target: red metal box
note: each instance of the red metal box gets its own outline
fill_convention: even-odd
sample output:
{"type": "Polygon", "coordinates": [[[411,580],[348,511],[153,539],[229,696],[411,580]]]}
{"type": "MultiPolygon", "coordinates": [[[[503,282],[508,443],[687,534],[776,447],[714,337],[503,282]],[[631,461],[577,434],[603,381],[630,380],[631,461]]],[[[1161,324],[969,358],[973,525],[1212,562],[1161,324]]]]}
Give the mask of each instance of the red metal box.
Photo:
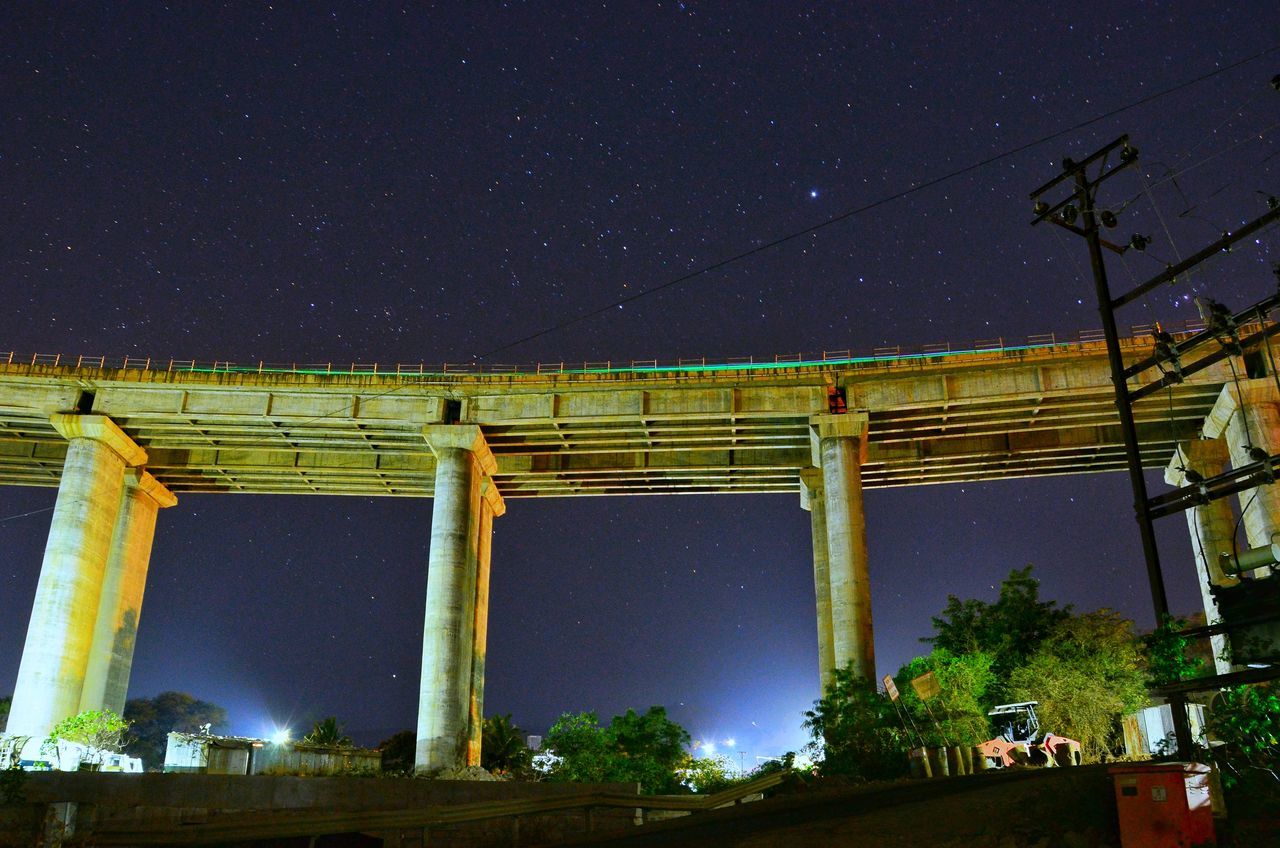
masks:
{"type": "Polygon", "coordinates": [[[1115,789],[1122,848],[1199,848],[1216,845],[1210,790],[1210,767],[1199,763],[1133,763],[1114,766],[1109,770],[1115,789]]]}

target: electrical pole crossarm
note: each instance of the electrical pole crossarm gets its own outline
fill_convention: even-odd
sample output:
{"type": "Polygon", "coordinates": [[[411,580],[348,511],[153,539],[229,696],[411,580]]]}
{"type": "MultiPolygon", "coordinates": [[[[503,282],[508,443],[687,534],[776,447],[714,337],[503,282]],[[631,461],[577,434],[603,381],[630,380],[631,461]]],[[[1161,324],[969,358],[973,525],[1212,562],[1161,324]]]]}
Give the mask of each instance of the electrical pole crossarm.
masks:
{"type": "Polygon", "coordinates": [[[1129,303],[1162,284],[1171,282],[1183,273],[1218,253],[1224,251],[1236,242],[1253,234],[1280,218],[1280,204],[1276,204],[1268,212],[1236,230],[1225,233],[1222,237],[1183,261],[1174,265],[1137,287],[1111,301],[1112,308],[1118,308],[1129,303]]]}

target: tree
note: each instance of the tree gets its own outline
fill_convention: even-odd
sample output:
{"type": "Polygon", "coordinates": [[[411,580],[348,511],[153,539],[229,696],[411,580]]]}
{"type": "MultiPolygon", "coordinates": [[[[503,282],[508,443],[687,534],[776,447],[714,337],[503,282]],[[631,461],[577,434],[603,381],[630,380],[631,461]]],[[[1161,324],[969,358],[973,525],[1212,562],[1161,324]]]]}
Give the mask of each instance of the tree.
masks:
{"type": "Polygon", "coordinates": [[[334,747],[350,747],[353,743],[349,736],[343,734],[343,729],[334,716],[330,716],[316,722],[311,731],[302,738],[303,744],[320,745],[334,747]]]}
{"type": "Polygon", "coordinates": [[[1056,602],[1039,600],[1039,581],[1031,576],[1032,565],[1019,569],[1014,569],[1002,583],[997,601],[993,604],[974,599],[962,600],[951,594],[941,615],[932,619],[935,635],[922,640],[957,655],[985,652],[991,656],[994,681],[988,693],[990,704],[1007,699],[1007,682],[1014,669],[1022,665],[1058,623],[1069,617],[1071,606],[1059,608],[1056,602]]]}
{"type": "Polygon", "coordinates": [[[624,769],[630,780],[636,780],[655,793],[679,791],[681,784],[675,772],[690,759],[687,749],[691,742],[691,736],[683,727],[669,719],[663,707],[654,706],[641,715],[629,708],[624,715],[614,717],[608,730],[613,746],[631,768],[624,769]]]}
{"type": "Polygon", "coordinates": [[[1206,663],[1203,658],[1190,653],[1191,641],[1180,633],[1189,625],[1186,620],[1165,613],[1157,627],[1141,639],[1145,650],[1149,683],[1155,687],[1194,678],[1202,673],[1206,663]]]}
{"type": "Polygon", "coordinates": [[[686,750],[691,740],[686,730],[668,718],[663,707],[654,706],[641,715],[630,709],[623,715],[614,717],[608,727],[601,727],[596,713],[565,714],[553,725],[544,738],[544,747],[555,755],[548,777],[553,780],[584,782],[638,782],[645,793],[663,793],[679,791],[681,787],[677,771],[690,760],[686,750]]]}
{"type": "Polygon", "coordinates": [[[11,696],[0,697],[0,733],[4,732],[6,728],[12,700],[11,696]]]}
{"type": "Polygon", "coordinates": [[[836,669],[826,693],[805,716],[804,726],[809,730],[812,738],[809,748],[822,757],[820,770],[823,775],[840,775],[865,779],[888,779],[905,775],[908,769],[907,750],[910,745],[907,736],[900,728],[894,707],[887,697],[880,694],[873,683],[856,675],[851,662],[847,667],[836,669]]]}
{"type": "Polygon", "coordinates": [[[526,744],[521,729],[512,723],[510,714],[492,716],[485,719],[482,731],[481,766],[492,773],[511,774],[524,772],[531,766],[533,753],[526,744]]]}
{"type": "Polygon", "coordinates": [[[90,710],[66,718],[57,723],[50,732],[47,742],[52,743],[57,739],[82,744],[88,749],[86,762],[102,764],[104,753],[121,751],[123,747],[123,737],[131,724],[117,714],[108,710],[104,711],[90,710]]]}
{"type": "Polygon", "coordinates": [[[1010,679],[1010,691],[1015,699],[1040,702],[1037,709],[1043,729],[1081,741],[1085,754],[1095,756],[1116,746],[1118,721],[1125,714],[1146,704],[1146,673],[1139,643],[1135,637],[1131,621],[1122,618],[1113,610],[1101,609],[1091,613],[1070,616],[1058,622],[1023,666],[1013,672],[1010,679]]]}
{"type": "Polygon", "coordinates": [[[381,753],[381,764],[383,772],[390,773],[412,773],[415,765],[416,751],[416,733],[412,730],[401,731],[382,741],[377,746],[381,753]]]}
{"type": "Polygon", "coordinates": [[[957,655],[945,648],[937,648],[925,657],[917,657],[901,668],[895,677],[902,707],[914,720],[913,730],[918,729],[926,745],[956,744],[973,745],[990,738],[989,721],[986,714],[989,708],[988,693],[995,687],[996,677],[992,670],[993,658],[987,653],[980,651],[957,655]],[[932,671],[937,679],[941,690],[940,694],[926,703],[921,701],[911,685],[911,680],[932,671]]]}
{"type": "Polygon", "coordinates": [[[696,793],[713,793],[731,786],[736,780],[731,774],[732,765],[724,755],[710,757],[691,759],[680,774],[682,783],[696,793]]]}
{"type": "Polygon", "coordinates": [[[152,698],[131,699],[125,705],[124,718],[132,722],[131,740],[125,745],[125,752],[142,760],[145,766],[158,769],[162,766],[167,746],[167,734],[172,731],[191,733],[199,732],[203,726],[208,725],[214,730],[225,726],[227,719],[225,708],[195,698],[189,694],[171,691],[162,693],[152,698]]]}

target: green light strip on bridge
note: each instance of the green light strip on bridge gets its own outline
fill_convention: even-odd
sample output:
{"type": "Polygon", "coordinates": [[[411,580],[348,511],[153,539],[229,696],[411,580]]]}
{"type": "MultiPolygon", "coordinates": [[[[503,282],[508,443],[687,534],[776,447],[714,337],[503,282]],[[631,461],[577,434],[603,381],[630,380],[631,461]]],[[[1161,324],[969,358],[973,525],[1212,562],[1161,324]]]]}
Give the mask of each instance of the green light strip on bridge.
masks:
{"type": "Polygon", "coordinates": [[[873,356],[823,360],[803,360],[792,362],[756,362],[692,365],[662,365],[637,367],[577,368],[552,371],[504,371],[496,372],[448,371],[415,373],[405,372],[344,371],[309,369],[254,368],[250,366],[231,366],[223,368],[194,368],[181,369],[180,373],[237,374],[296,374],[339,377],[354,376],[394,377],[399,379],[480,376],[500,377],[517,376],[604,375],[676,373],[707,373],[805,368],[829,368],[834,366],[888,363],[901,361],[926,360],[983,353],[1000,353],[1050,349],[1073,342],[1011,346],[996,348],[899,354],[881,357],[873,356]]]}

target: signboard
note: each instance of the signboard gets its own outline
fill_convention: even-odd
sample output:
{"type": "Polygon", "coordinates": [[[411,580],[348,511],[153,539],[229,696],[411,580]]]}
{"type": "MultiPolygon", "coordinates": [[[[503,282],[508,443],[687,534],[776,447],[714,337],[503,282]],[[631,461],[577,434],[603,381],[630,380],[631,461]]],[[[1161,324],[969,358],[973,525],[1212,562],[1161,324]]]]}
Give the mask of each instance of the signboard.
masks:
{"type": "Polygon", "coordinates": [[[882,680],[886,692],[892,700],[896,702],[900,696],[892,676],[888,675],[885,675],[882,680]]]}
{"type": "Polygon", "coordinates": [[[941,691],[940,685],[934,673],[928,672],[912,680],[912,687],[919,698],[923,701],[929,700],[939,695],[941,691]]]}

